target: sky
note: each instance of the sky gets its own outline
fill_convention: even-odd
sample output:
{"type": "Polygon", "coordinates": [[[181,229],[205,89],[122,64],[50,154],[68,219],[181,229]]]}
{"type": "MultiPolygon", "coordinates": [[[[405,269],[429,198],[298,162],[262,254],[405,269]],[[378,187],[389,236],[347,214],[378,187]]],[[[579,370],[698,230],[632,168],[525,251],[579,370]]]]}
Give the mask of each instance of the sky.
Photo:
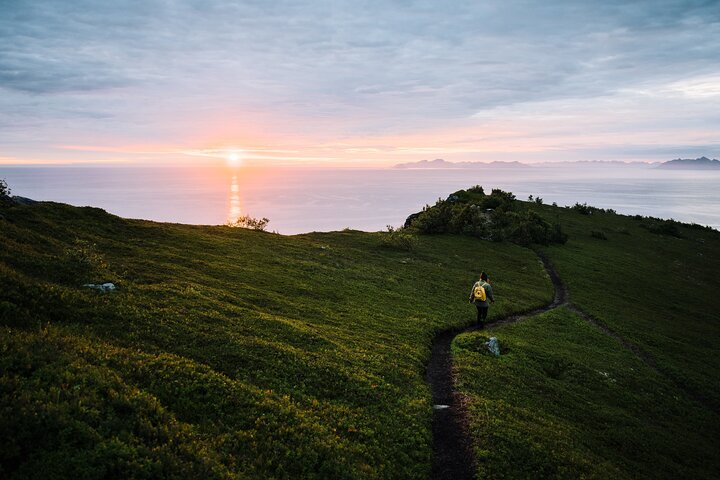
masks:
{"type": "Polygon", "coordinates": [[[384,165],[438,158],[450,161],[663,161],[675,158],[720,157],[720,0],[714,1],[539,1],[303,1],[138,0],[132,1],[0,0],[0,164],[103,163],[163,164],[228,162],[233,164],[384,165]]]}

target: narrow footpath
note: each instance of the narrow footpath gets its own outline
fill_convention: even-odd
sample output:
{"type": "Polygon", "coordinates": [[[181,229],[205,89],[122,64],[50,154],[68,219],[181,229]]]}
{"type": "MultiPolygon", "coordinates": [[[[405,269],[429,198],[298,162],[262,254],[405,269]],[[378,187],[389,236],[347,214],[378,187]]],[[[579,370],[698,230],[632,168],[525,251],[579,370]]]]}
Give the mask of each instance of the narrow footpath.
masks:
{"type": "MultiPolygon", "coordinates": [[[[477,326],[473,325],[463,329],[450,329],[438,333],[433,342],[431,355],[424,378],[431,388],[433,405],[433,446],[434,456],[431,476],[431,480],[473,480],[475,471],[474,460],[469,433],[466,405],[462,396],[454,390],[454,380],[450,347],[452,341],[457,334],[476,330],[477,326]]],[[[567,290],[557,273],[545,255],[538,252],[539,257],[554,286],[554,297],[552,302],[545,306],[528,312],[502,317],[487,325],[488,329],[501,325],[510,323],[546,312],[566,304],[567,300],[567,290]]]]}
{"type": "MultiPolygon", "coordinates": [[[[434,455],[431,476],[431,480],[472,480],[476,471],[469,430],[469,424],[465,399],[454,388],[455,381],[453,372],[450,346],[455,336],[461,333],[477,330],[477,326],[473,325],[466,328],[449,329],[438,333],[433,342],[431,355],[424,378],[431,388],[433,407],[433,451],[434,455]]],[[[687,394],[689,398],[717,413],[715,406],[701,394],[693,391],[682,385],[670,375],[660,370],[654,360],[637,346],[622,337],[569,301],[567,288],[545,254],[537,250],[536,252],[551,280],[554,288],[554,298],[548,305],[523,313],[500,317],[487,325],[486,330],[544,313],[559,307],[565,306],[618,342],[622,347],[631,352],[650,368],[673,383],[687,394]]]]}

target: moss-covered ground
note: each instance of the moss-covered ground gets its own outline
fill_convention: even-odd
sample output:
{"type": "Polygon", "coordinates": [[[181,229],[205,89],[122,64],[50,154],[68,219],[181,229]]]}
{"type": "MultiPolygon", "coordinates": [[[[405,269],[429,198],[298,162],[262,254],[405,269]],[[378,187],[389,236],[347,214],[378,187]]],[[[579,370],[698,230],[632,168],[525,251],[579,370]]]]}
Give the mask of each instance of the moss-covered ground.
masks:
{"type": "Polygon", "coordinates": [[[520,247],[455,236],[425,236],[410,253],[380,247],[380,234],[353,231],[287,236],[241,229],[165,224],[120,219],[98,209],[43,203],[2,207],[0,225],[0,478],[427,478],[431,463],[431,399],[422,375],[435,331],[472,322],[475,313],[466,296],[480,269],[487,269],[498,283],[495,313],[522,311],[549,302],[553,289],[534,253],[520,247]],[[84,282],[113,281],[119,289],[108,294],[78,286],[84,282]]]}
{"type": "MultiPolygon", "coordinates": [[[[497,300],[489,319],[546,305],[552,299],[552,285],[533,250],[459,235],[421,235],[412,252],[383,248],[382,234],[352,231],[286,236],[234,228],[165,224],[117,218],[97,209],[44,203],[0,206],[0,478],[339,478],[428,478],[432,458],[431,397],[423,375],[435,332],[472,323],[474,312],[466,297],[481,268],[490,274],[497,300]],[[119,289],[106,293],[79,287],[83,282],[113,281],[119,289]]],[[[542,247],[568,287],[570,300],[585,316],[565,307],[489,331],[461,334],[453,344],[458,388],[468,400],[470,429],[481,478],[718,478],[720,470],[719,296],[720,240],[718,232],[643,219],[532,204],[528,206],[568,234],[567,244],[542,247]],[[482,342],[490,335],[498,336],[504,353],[498,358],[483,354],[482,342]]]]}

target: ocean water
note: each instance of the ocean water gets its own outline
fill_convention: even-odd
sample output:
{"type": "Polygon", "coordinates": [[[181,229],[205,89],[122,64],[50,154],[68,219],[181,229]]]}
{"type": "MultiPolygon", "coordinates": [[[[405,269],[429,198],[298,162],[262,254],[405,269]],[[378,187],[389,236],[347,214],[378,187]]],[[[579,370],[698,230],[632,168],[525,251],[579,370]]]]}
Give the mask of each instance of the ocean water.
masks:
{"type": "Polygon", "coordinates": [[[615,210],[620,213],[646,215],[708,225],[720,230],[720,171],[666,171],[646,166],[580,165],[563,164],[550,166],[422,170],[403,169],[257,168],[194,167],[80,166],[0,166],[0,178],[6,179],[14,195],[81,206],[96,206],[123,217],[192,224],[221,224],[245,214],[270,218],[268,229],[288,234],[349,228],[368,231],[382,230],[388,225],[401,226],[407,216],[459,189],[480,184],[488,191],[493,187],[511,191],[519,198],[524,200],[528,195],[541,196],[546,204],[572,205],[577,202],[615,210]]]}

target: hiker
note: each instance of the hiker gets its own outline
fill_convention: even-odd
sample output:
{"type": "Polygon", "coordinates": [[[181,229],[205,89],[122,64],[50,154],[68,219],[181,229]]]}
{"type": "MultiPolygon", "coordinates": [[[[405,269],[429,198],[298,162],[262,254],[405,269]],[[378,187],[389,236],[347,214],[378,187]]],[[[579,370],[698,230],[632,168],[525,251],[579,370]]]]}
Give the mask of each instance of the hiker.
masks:
{"type": "Polygon", "coordinates": [[[472,288],[469,299],[470,303],[474,303],[477,309],[477,323],[481,329],[482,328],[487,317],[489,306],[489,302],[494,303],[494,295],[486,273],[482,272],[480,276],[480,280],[475,283],[472,288]]]}

